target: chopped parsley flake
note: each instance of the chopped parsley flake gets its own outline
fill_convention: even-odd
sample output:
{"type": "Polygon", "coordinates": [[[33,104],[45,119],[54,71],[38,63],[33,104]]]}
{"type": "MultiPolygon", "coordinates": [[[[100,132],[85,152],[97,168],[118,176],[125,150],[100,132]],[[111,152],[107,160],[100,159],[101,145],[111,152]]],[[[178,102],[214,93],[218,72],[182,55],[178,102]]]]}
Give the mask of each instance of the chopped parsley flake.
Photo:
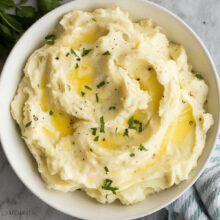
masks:
{"type": "Polygon", "coordinates": [[[116,135],[117,134],[118,128],[116,126],[115,131],[116,135]]]}
{"type": "Polygon", "coordinates": [[[113,191],[111,192],[114,194],[116,194],[116,190],[120,190],[119,189],[118,187],[113,187],[110,185],[114,182],[113,181],[109,179],[105,179],[104,182],[104,186],[103,184],[102,189],[107,190],[113,191]]]}
{"type": "Polygon", "coordinates": [[[29,127],[32,123],[32,121],[28,122],[25,126],[25,128],[29,127]]]}
{"type": "Polygon", "coordinates": [[[142,150],[147,151],[147,150],[141,143],[140,145],[138,149],[141,151],[144,151],[142,150]]]}
{"type": "Polygon", "coordinates": [[[93,50],[91,49],[87,49],[83,48],[83,51],[81,55],[82,57],[87,55],[88,54],[93,50]]]}
{"type": "Polygon", "coordinates": [[[99,140],[99,136],[96,136],[94,139],[95,143],[96,142],[99,140]]]}
{"type": "Polygon", "coordinates": [[[104,81],[100,82],[97,86],[97,88],[100,88],[105,85],[105,82],[104,81]]]}
{"type": "Polygon", "coordinates": [[[51,109],[49,112],[49,115],[53,115],[53,111],[51,109]]]}
{"type": "Polygon", "coordinates": [[[74,55],[77,56],[76,52],[71,48],[70,52],[74,55]]]}
{"type": "Polygon", "coordinates": [[[115,106],[111,106],[110,105],[109,110],[115,110],[117,108],[115,106]]]}
{"type": "Polygon", "coordinates": [[[95,137],[97,129],[98,128],[91,128],[92,132],[92,136],[93,134],[95,137]]]}
{"type": "Polygon", "coordinates": [[[129,127],[127,128],[136,130],[137,128],[133,125],[134,123],[134,119],[135,118],[131,117],[128,122],[129,127]]]}
{"type": "Polygon", "coordinates": [[[106,175],[109,171],[108,167],[105,166],[104,168],[106,172],[106,175]]]}
{"type": "Polygon", "coordinates": [[[124,136],[128,136],[129,138],[128,129],[125,129],[124,134],[124,136]]]}
{"type": "Polygon", "coordinates": [[[48,45],[53,45],[55,42],[56,36],[53,34],[46,36],[45,39],[44,43],[48,45]]]}
{"type": "Polygon", "coordinates": [[[81,95],[84,96],[85,96],[85,92],[81,91],[81,95]]]}
{"type": "Polygon", "coordinates": [[[96,93],[96,101],[98,104],[99,100],[98,93],[96,93]]]}
{"type": "Polygon", "coordinates": [[[102,55],[106,56],[104,55],[110,55],[112,54],[108,51],[104,52],[102,55]]]}
{"type": "Polygon", "coordinates": [[[101,133],[105,133],[104,126],[105,126],[104,117],[102,117],[104,116],[100,117],[100,125],[101,123],[100,131],[101,133]]]}
{"type": "Polygon", "coordinates": [[[71,89],[71,87],[68,83],[67,85],[69,92],[71,89]]]}
{"type": "Polygon", "coordinates": [[[195,74],[195,78],[196,77],[199,79],[203,79],[203,76],[200,74],[195,74]]]}
{"type": "Polygon", "coordinates": [[[130,157],[134,157],[135,155],[136,154],[132,153],[131,152],[130,157]]]}
{"type": "Polygon", "coordinates": [[[79,67],[78,63],[76,63],[75,68],[76,69],[80,68],[79,67]]]}
{"type": "Polygon", "coordinates": [[[134,120],[135,125],[136,124],[140,124],[140,121],[138,120],[134,120]]]}
{"type": "Polygon", "coordinates": [[[85,88],[89,90],[92,90],[92,88],[87,85],[85,85],[85,88]]]}
{"type": "Polygon", "coordinates": [[[143,125],[140,121],[139,126],[139,130],[137,131],[142,132],[143,129],[143,125]]]}
{"type": "Polygon", "coordinates": [[[22,133],[21,130],[21,129],[18,123],[17,122],[16,127],[17,129],[20,134],[22,133]]]}

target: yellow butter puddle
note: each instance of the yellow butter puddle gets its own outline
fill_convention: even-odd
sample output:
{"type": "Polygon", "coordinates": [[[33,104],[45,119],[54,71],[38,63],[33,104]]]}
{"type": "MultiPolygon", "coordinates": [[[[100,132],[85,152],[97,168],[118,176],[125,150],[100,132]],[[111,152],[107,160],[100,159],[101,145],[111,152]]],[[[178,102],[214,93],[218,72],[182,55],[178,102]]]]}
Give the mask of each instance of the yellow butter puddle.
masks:
{"type": "Polygon", "coordinates": [[[101,37],[107,34],[108,32],[107,30],[103,28],[99,28],[98,26],[92,28],[91,29],[90,27],[88,31],[84,33],[80,33],[80,35],[75,37],[70,44],[69,44],[65,46],[69,46],[75,49],[79,48],[82,44],[87,43],[92,43],[96,41],[101,37]]]}
{"type": "MultiPolygon", "coordinates": [[[[57,131],[59,133],[59,137],[70,135],[73,133],[73,129],[71,125],[73,118],[74,117],[71,117],[67,114],[50,106],[49,101],[49,99],[46,87],[46,76],[44,72],[43,74],[40,86],[41,92],[41,98],[40,102],[41,110],[44,112],[48,112],[48,115],[50,118],[51,123],[53,127],[53,130],[57,131]],[[53,113],[49,114],[50,110],[53,113]]],[[[53,139],[56,137],[55,133],[44,126],[42,126],[42,129],[45,135],[51,139],[53,139]]]]}
{"type": "Polygon", "coordinates": [[[121,135],[119,136],[120,135],[116,135],[114,136],[109,136],[104,139],[105,140],[101,139],[96,143],[101,147],[109,150],[117,150],[121,149],[121,145],[122,146],[126,143],[126,139],[128,141],[126,138],[121,135]]]}
{"type": "MultiPolygon", "coordinates": [[[[195,137],[195,121],[192,112],[192,108],[188,103],[179,116],[168,128],[164,136],[162,143],[159,148],[159,149],[154,158],[150,158],[146,163],[138,167],[135,174],[138,175],[142,173],[148,169],[148,168],[152,167],[157,164],[155,163],[160,163],[160,161],[161,157],[165,155],[167,150],[167,145],[170,143],[172,147],[180,146],[181,144],[190,133],[193,132],[193,136],[195,137]]],[[[126,186],[130,184],[136,180],[136,178],[132,178],[132,179],[128,181],[122,185],[120,186],[122,187],[126,186]]],[[[189,143],[189,145],[193,148],[194,144],[194,140],[193,143],[189,143]]]]}
{"type": "Polygon", "coordinates": [[[77,69],[75,68],[71,71],[69,73],[67,77],[68,82],[72,85],[77,94],[81,96],[82,95],[81,92],[90,93],[92,92],[90,91],[88,91],[85,87],[86,85],[92,88],[94,83],[93,82],[93,78],[94,74],[93,73],[94,71],[91,65],[88,63],[84,61],[83,61],[79,63],[79,67],[77,69]]]}
{"type": "Polygon", "coordinates": [[[142,59],[137,59],[133,61],[135,62],[131,62],[128,68],[128,71],[134,74],[135,79],[138,79],[138,81],[142,90],[148,91],[148,92],[151,97],[152,101],[151,101],[153,109],[151,110],[156,111],[157,111],[161,99],[163,95],[164,89],[163,85],[158,81],[156,72],[152,66],[146,60],[142,59]]]}

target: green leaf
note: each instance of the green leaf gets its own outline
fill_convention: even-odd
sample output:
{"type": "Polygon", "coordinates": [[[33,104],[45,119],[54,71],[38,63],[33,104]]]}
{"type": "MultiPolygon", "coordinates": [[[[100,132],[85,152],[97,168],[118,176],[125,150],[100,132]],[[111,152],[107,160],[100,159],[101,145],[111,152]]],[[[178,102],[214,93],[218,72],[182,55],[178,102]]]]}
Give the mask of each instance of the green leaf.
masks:
{"type": "Polygon", "coordinates": [[[102,189],[107,190],[113,191],[111,192],[114,194],[116,194],[116,190],[120,190],[119,189],[118,187],[113,187],[111,186],[113,182],[111,179],[106,179],[105,178],[104,183],[102,187],[102,189]]]}
{"type": "Polygon", "coordinates": [[[146,149],[141,143],[138,149],[141,151],[148,151],[148,149],[146,149]]]}
{"type": "Polygon", "coordinates": [[[115,110],[117,108],[115,106],[111,106],[110,105],[109,110],[115,110]]]}
{"type": "Polygon", "coordinates": [[[20,5],[24,4],[29,0],[21,0],[19,4],[20,5]]]}
{"type": "Polygon", "coordinates": [[[49,34],[51,35],[48,35],[44,38],[47,40],[55,40],[56,38],[57,37],[53,34],[49,34]]]}
{"type": "Polygon", "coordinates": [[[93,50],[91,49],[87,49],[83,48],[83,51],[81,55],[82,57],[87,55],[88,54],[93,50]]]}
{"type": "Polygon", "coordinates": [[[20,6],[16,8],[16,14],[18,18],[18,20],[22,25],[24,29],[26,29],[37,20],[38,17],[37,14],[36,10],[33,7],[29,6],[20,6]]]}
{"type": "Polygon", "coordinates": [[[71,50],[70,50],[73,55],[77,56],[76,52],[71,48],[71,50]]]}
{"type": "Polygon", "coordinates": [[[21,23],[16,20],[14,16],[7,14],[3,12],[0,12],[0,16],[7,25],[17,32],[23,32],[23,29],[21,23]]]}
{"type": "Polygon", "coordinates": [[[18,8],[16,8],[16,15],[20,17],[28,18],[32,18],[33,20],[36,16],[36,12],[34,8],[30,6],[22,6],[18,8]]]}
{"type": "Polygon", "coordinates": [[[25,126],[25,128],[29,127],[32,123],[32,121],[29,121],[25,126]]]}
{"type": "Polygon", "coordinates": [[[110,55],[112,54],[108,51],[107,51],[102,54],[102,55],[107,56],[105,55],[110,55]]]}
{"type": "Polygon", "coordinates": [[[99,136],[96,136],[94,139],[95,143],[96,142],[99,140],[99,136]]]}
{"type": "Polygon", "coordinates": [[[106,173],[106,175],[109,171],[108,167],[105,166],[104,169],[106,173]]]}
{"type": "Polygon", "coordinates": [[[3,10],[11,8],[16,6],[16,4],[12,1],[14,0],[0,0],[0,10],[3,10]]]}
{"type": "Polygon", "coordinates": [[[0,35],[5,39],[11,42],[13,42],[15,39],[11,31],[11,29],[3,24],[0,23],[0,35]]]}
{"type": "Polygon", "coordinates": [[[58,0],[39,0],[38,2],[39,10],[41,14],[45,14],[59,6],[60,6],[60,4],[58,0]]]}
{"type": "Polygon", "coordinates": [[[105,81],[100,82],[97,86],[97,88],[100,88],[105,85],[105,81]]]}
{"type": "Polygon", "coordinates": [[[85,85],[85,88],[91,91],[93,89],[87,85],[85,85]]]}
{"type": "Polygon", "coordinates": [[[92,136],[93,134],[95,137],[97,130],[97,128],[91,128],[92,132],[92,136]]]}
{"type": "Polygon", "coordinates": [[[98,104],[99,100],[98,93],[96,93],[96,101],[98,104]]]}
{"type": "Polygon", "coordinates": [[[47,35],[45,38],[45,39],[44,43],[49,45],[53,45],[55,42],[56,36],[53,34],[49,34],[51,35],[47,35]]]}
{"type": "Polygon", "coordinates": [[[199,79],[203,79],[203,76],[200,74],[195,74],[195,78],[196,77],[199,79]]]}
{"type": "Polygon", "coordinates": [[[100,126],[101,124],[100,131],[101,133],[105,133],[105,128],[104,130],[105,125],[104,118],[102,115],[100,118],[100,126]]]}

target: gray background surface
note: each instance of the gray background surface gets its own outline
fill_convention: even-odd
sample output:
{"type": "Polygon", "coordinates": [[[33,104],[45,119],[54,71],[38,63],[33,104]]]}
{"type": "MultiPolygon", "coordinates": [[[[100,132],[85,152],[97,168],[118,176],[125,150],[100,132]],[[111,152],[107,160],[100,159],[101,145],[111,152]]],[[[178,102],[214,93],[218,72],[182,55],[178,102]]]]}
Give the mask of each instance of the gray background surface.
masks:
{"type": "MultiPolygon", "coordinates": [[[[0,148],[0,220],[40,220],[38,219],[46,220],[67,220],[76,219],[53,209],[40,200],[27,189],[14,173],[5,156],[1,147],[0,148]]],[[[216,65],[218,72],[220,72],[220,0],[150,0],[170,10],[183,19],[188,25],[192,27],[201,38],[210,52],[216,65]]],[[[167,219],[167,211],[164,209],[146,217],[142,218],[142,220],[160,220],[167,219]]],[[[34,5],[37,0],[28,0],[34,5]]],[[[63,2],[68,2],[68,0],[64,0],[63,2]]],[[[0,71],[2,66],[0,62],[0,71]]]]}

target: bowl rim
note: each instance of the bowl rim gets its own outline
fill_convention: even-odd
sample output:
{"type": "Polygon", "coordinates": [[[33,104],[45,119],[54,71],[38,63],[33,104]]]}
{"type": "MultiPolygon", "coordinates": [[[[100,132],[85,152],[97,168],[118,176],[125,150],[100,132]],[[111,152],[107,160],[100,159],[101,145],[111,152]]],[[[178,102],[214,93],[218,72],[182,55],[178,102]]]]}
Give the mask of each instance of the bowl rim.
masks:
{"type": "MultiPolygon", "coordinates": [[[[214,76],[218,91],[216,91],[218,96],[219,106],[218,104],[218,109],[220,109],[220,85],[219,78],[216,67],[212,58],[208,50],[203,42],[193,29],[184,21],[173,12],[166,8],[160,5],[149,0],[134,0],[145,3],[157,8],[172,17],[185,27],[188,32],[195,38],[204,52],[211,65],[210,65],[214,74],[212,75],[214,76]]],[[[134,217],[128,218],[120,218],[120,220],[127,220],[147,216],[167,206],[176,200],[186,192],[196,181],[204,170],[214,150],[217,141],[218,133],[219,135],[220,126],[219,111],[218,113],[218,118],[217,127],[214,137],[214,141],[206,160],[202,165],[200,171],[198,171],[196,175],[192,178],[187,186],[183,188],[181,192],[175,196],[169,201],[164,204],[157,207],[152,210],[146,214],[139,214],[134,217]]],[[[22,42],[24,37],[34,30],[35,26],[37,23],[47,19],[51,15],[61,9],[69,6],[71,12],[75,8],[71,5],[79,1],[84,1],[80,0],[74,0],[76,1],[71,1],[60,6],[51,11],[43,16],[30,26],[16,43],[10,52],[5,62],[1,72],[0,79],[0,90],[1,92],[2,78],[5,76],[6,72],[5,70],[10,59],[11,55],[16,49],[18,44],[22,42]]],[[[66,211],[61,209],[60,207],[50,203],[40,194],[37,193],[37,191],[31,189],[22,177],[16,170],[13,161],[10,160],[6,150],[7,143],[3,142],[2,133],[0,128],[0,142],[2,146],[3,151],[12,169],[23,184],[38,198],[51,207],[63,213],[73,217],[81,218],[84,216],[74,215],[66,211]]],[[[89,220],[95,220],[92,218],[83,218],[89,220]]]]}

